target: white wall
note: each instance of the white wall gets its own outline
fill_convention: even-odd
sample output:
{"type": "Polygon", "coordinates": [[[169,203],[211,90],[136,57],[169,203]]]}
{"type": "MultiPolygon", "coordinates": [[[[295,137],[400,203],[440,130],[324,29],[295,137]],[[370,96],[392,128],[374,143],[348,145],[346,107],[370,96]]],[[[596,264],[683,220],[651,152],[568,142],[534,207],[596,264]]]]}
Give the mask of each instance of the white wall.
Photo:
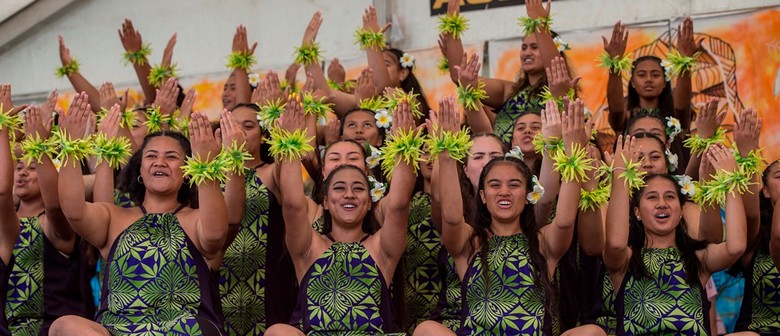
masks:
{"type": "MultiPolygon", "coordinates": [[[[250,40],[259,41],[258,54],[261,68],[284,68],[291,60],[294,45],[298,45],[308,20],[316,10],[322,11],[325,19],[318,38],[328,57],[352,58],[360,56],[360,50],[353,43],[353,31],[360,25],[363,8],[373,2],[386,5],[389,12],[398,18],[398,28],[402,29],[405,36],[396,46],[405,49],[420,49],[436,46],[436,19],[429,16],[429,0],[133,0],[81,0],[74,3],[51,18],[40,23],[0,55],[0,82],[11,82],[16,97],[39,98],[54,87],[69,91],[70,85],[66,79],[56,79],[53,74],[59,63],[57,48],[57,35],[63,35],[72,53],[82,63],[82,73],[95,83],[109,80],[118,85],[135,83],[133,68],[121,66],[122,50],[116,31],[125,17],[132,19],[146,41],[151,42],[154,50],[151,62],[158,63],[164,46],[171,33],[178,32],[178,42],[174,58],[179,65],[184,80],[225,75],[225,57],[230,51],[232,35],[238,23],[247,25],[250,40]]],[[[561,32],[609,26],[621,19],[630,25],[691,14],[695,15],[779,5],[779,0],[562,0],[553,2],[554,28],[561,32]]],[[[471,19],[471,28],[464,37],[465,42],[517,37],[521,32],[515,21],[525,13],[524,7],[516,6],[465,13],[471,19]]]]}

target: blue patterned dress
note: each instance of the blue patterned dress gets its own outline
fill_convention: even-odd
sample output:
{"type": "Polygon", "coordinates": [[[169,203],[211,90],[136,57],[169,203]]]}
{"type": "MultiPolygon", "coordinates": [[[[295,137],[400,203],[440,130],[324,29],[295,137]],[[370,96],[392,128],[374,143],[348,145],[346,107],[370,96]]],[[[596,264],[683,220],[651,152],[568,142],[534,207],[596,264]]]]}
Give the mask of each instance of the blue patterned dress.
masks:
{"type": "Polygon", "coordinates": [[[114,335],[152,334],[179,335],[219,335],[221,327],[217,324],[219,320],[215,308],[219,300],[213,296],[212,273],[198,250],[179,224],[176,214],[181,207],[174,212],[149,214],[141,207],[144,215],[122,232],[114,242],[109,254],[105,273],[101,305],[96,321],[104,326],[114,335]]]}
{"type": "MultiPolygon", "coordinates": [[[[378,266],[362,243],[368,236],[358,242],[350,243],[334,242],[312,265],[302,279],[299,293],[298,302],[291,324],[298,326],[306,335],[380,335],[394,331],[388,287],[378,266]]],[[[327,237],[333,241],[332,237],[327,237]]]]}
{"type": "Polygon", "coordinates": [[[520,233],[510,236],[493,236],[488,239],[488,248],[487,265],[483,265],[478,253],[474,256],[464,277],[463,286],[463,325],[458,331],[457,335],[551,335],[551,320],[546,308],[547,304],[544,290],[536,283],[534,275],[538,272],[530,261],[529,243],[526,235],[520,233]],[[487,266],[487,278],[483,272],[483,266],[487,266]]]}
{"type": "MultiPolygon", "coordinates": [[[[226,251],[220,271],[219,282],[220,299],[225,319],[225,330],[228,335],[262,335],[270,324],[277,322],[288,322],[295,299],[294,289],[285,291],[279,288],[269,288],[269,284],[276,283],[266,275],[273,273],[277,279],[283,276],[278,266],[283,263],[278,261],[284,253],[283,245],[274,243],[283,241],[283,234],[276,234],[275,227],[283,227],[284,223],[278,214],[280,208],[275,198],[252,169],[245,169],[246,206],[244,217],[236,237],[226,251]],[[285,292],[283,297],[290,298],[286,304],[272,299],[278,291],[285,292]],[[277,312],[287,316],[277,319],[272,318],[277,312]]],[[[292,272],[293,276],[284,282],[294,284],[295,280],[292,262],[284,263],[288,269],[285,274],[292,272]]]]}
{"type": "Polygon", "coordinates": [[[679,250],[675,247],[667,248],[643,248],[641,254],[649,277],[642,277],[628,272],[616,296],[615,301],[618,331],[617,335],[709,335],[709,311],[709,304],[703,286],[697,282],[692,285],[687,282],[683,260],[679,250]]]}
{"type": "Polygon", "coordinates": [[[762,334],[769,334],[776,335],[780,334],[780,274],[774,264],[766,244],[755,250],[750,267],[743,272],[746,282],[742,304],[736,326],[734,331],[752,331],[762,334]]]}
{"type": "Polygon", "coordinates": [[[534,89],[532,86],[528,85],[506,101],[496,115],[494,127],[494,133],[505,143],[511,143],[511,137],[513,133],[515,120],[520,116],[529,112],[539,113],[544,108],[544,104],[539,95],[533,93],[534,89]]]}
{"type": "MultiPolygon", "coordinates": [[[[9,329],[13,335],[47,335],[49,326],[56,318],[66,315],[75,315],[90,318],[84,298],[91,297],[90,293],[82,293],[81,278],[81,257],[77,246],[67,258],[57,250],[46,237],[39,219],[42,213],[37,216],[20,218],[20,232],[13,249],[13,262],[8,271],[7,294],[4,310],[9,329]]],[[[74,243],[78,246],[78,240],[74,243]]]]}

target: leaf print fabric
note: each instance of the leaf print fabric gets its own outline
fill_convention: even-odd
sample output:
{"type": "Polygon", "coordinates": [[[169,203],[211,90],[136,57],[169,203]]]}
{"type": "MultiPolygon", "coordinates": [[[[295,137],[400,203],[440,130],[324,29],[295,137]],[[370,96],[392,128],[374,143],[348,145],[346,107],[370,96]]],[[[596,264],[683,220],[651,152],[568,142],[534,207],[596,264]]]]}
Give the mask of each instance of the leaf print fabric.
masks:
{"type": "Polygon", "coordinates": [[[43,266],[44,248],[44,233],[37,216],[20,218],[20,233],[13,250],[14,261],[9,276],[5,312],[9,329],[13,335],[39,335],[44,323],[44,270],[43,266]]]}
{"type": "Polygon", "coordinates": [[[482,261],[478,254],[474,257],[466,277],[464,292],[468,310],[464,312],[464,323],[457,335],[541,335],[545,328],[545,296],[542,289],[535,284],[533,273],[537,270],[530,264],[528,241],[524,233],[511,236],[494,236],[488,239],[487,278],[483,273],[482,261]]]}
{"type": "Polygon", "coordinates": [[[533,87],[529,85],[524,88],[506,102],[499,111],[496,116],[494,128],[494,133],[505,143],[510,143],[515,121],[519,116],[528,112],[533,112],[538,113],[545,107],[539,95],[533,93],[533,87]]]}
{"type": "Polygon", "coordinates": [[[124,231],[117,239],[107,265],[107,291],[104,295],[106,299],[97,320],[113,334],[184,335],[198,335],[202,334],[197,318],[203,302],[201,282],[208,281],[199,275],[199,267],[205,267],[205,262],[197,259],[200,255],[194,256],[185,234],[174,214],[146,214],[124,231]]]}
{"type": "Polygon", "coordinates": [[[745,292],[745,299],[738,323],[735,331],[753,331],[762,334],[780,334],[780,274],[774,264],[767,248],[763,247],[755,250],[752,265],[752,275],[745,277],[750,280],[750,286],[746,285],[745,292]],[[749,303],[749,309],[746,307],[749,303]]]}
{"type": "Polygon", "coordinates": [[[266,319],[266,266],[268,239],[268,216],[270,200],[268,189],[262,183],[257,175],[250,169],[245,169],[245,175],[246,205],[245,214],[237,235],[226,251],[220,271],[219,290],[222,307],[226,322],[226,332],[230,335],[262,335],[267,328],[266,319]]]}
{"type": "Polygon", "coordinates": [[[703,335],[709,332],[704,312],[705,307],[703,289],[699,286],[691,286],[686,280],[686,275],[682,258],[678,249],[673,247],[661,249],[653,248],[646,248],[642,250],[643,261],[650,277],[640,277],[629,273],[623,287],[618,295],[618,300],[622,300],[622,304],[617,306],[618,326],[622,323],[624,335],[651,335],[666,334],[703,335]]]}

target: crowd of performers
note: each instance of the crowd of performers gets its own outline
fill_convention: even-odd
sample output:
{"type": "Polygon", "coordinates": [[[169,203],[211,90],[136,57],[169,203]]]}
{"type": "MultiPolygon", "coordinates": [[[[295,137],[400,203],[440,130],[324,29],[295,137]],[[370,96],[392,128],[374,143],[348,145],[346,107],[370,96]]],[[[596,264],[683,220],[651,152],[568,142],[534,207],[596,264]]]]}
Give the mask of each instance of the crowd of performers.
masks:
{"type": "Polygon", "coordinates": [[[458,86],[457,94],[427,105],[411,54],[387,46],[374,9],[367,8],[356,37],[369,63],[356,80],[347,81],[337,59],[324,72],[316,36],[324,18],[314,13],[284,81],[272,70],[259,79],[251,72],[256,44],[249,44],[245,27],[239,26],[234,36],[218,125],[194,109],[195,91],[179,87],[172,55],[177,36],[171,37],[160,65],[150,65],[150,49],[128,19],[119,31],[127,62],[136,70],[144,96],[135,108],[108,81],[98,89],[79,73],[79,64],[60,37],[61,76],[68,78],[78,93],[66,112],[55,114],[56,90],[42,106],[13,105],[10,84],[0,87],[0,287],[2,335],[368,335],[389,334],[438,335],[697,335],[714,334],[714,310],[708,288],[712,273],[728,269],[743,274],[747,284],[736,330],[746,334],[780,334],[780,276],[780,223],[774,223],[774,205],[780,197],[780,163],[762,161],[758,141],[763,122],[754,109],[739,110],[729,139],[721,125],[726,113],[715,99],[701,106],[691,105],[691,73],[699,57],[707,57],[688,17],[680,26],[675,48],[665,59],[647,55],[634,60],[625,56],[629,31],[619,22],[604,43],[602,65],[608,73],[608,110],[590,113],[578,97],[578,79],[566,62],[567,45],[551,30],[550,3],[526,0],[520,77],[514,82],[480,76],[480,58],[464,53],[460,37],[469,25],[455,2],[440,19],[441,66],[458,86]],[[616,137],[592,129],[597,119],[607,117],[616,137]],[[301,86],[294,77],[301,66],[307,77],[301,86]],[[623,74],[631,77],[624,89],[623,74]]]}

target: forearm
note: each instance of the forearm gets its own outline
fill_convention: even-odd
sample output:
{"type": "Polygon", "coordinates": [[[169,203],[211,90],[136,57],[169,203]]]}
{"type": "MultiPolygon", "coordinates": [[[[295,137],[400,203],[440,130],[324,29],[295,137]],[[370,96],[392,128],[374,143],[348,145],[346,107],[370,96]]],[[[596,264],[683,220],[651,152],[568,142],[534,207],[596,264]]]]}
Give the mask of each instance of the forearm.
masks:
{"type": "Polygon", "coordinates": [[[311,64],[306,66],[306,70],[313,78],[315,90],[321,90],[327,93],[328,96],[333,98],[328,101],[334,104],[334,110],[339,117],[355,107],[355,100],[354,95],[344,93],[340,91],[331,89],[328,84],[321,67],[317,64],[311,64]]]}
{"type": "Polygon", "coordinates": [[[65,218],[61,208],[58,190],[58,174],[56,170],[48,156],[44,155],[42,159],[42,164],[38,165],[38,178],[41,192],[41,196],[44,204],[48,224],[54,229],[55,236],[62,240],[69,241],[73,239],[74,235],[71,227],[65,218]]]}
{"type": "Polygon", "coordinates": [[[134,69],[137,75],[138,80],[144,94],[144,105],[151,105],[155,101],[156,95],[156,90],[154,86],[150,84],[148,78],[151,71],[151,67],[146,59],[140,64],[134,64],[134,69]]]}
{"type": "Polygon", "coordinates": [[[692,180],[700,180],[705,177],[699,176],[699,170],[702,161],[702,157],[691,152],[691,155],[685,170],[685,175],[690,176],[692,180]]]}
{"type": "Polygon", "coordinates": [[[79,72],[76,72],[68,76],[68,78],[74,88],[75,92],[86,92],[89,98],[89,103],[93,112],[97,112],[101,110],[100,97],[99,91],[79,72]]]}
{"type": "Polygon", "coordinates": [[[218,181],[206,181],[198,186],[199,214],[198,235],[202,248],[206,254],[213,256],[221,251],[227,234],[228,226],[228,216],[226,203],[218,181]]]}
{"type": "Polygon", "coordinates": [[[605,236],[606,244],[604,253],[605,261],[608,259],[608,255],[614,253],[623,253],[628,246],[629,228],[629,211],[630,207],[629,202],[630,196],[624,180],[615,176],[612,187],[612,191],[609,204],[608,204],[606,221],[605,236]]]}
{"type": "Polygon", "coordinates": [[[723,239],[723,226],[720,213],[720,206],[702,205],[700,208],[700,214],[699,231],[696,239],[705,240],[711,243],[720,243],[723,239]]]}
{"type": "Polygon", "coordinates": [[[450,183],[439,183],[439,195],[441,199],[442,215],[442,226],[453,225],[460,225],[463,219],[463,205],[460,187],[460,183],[454,183],[459,180],[457,169],[457,162],[448,156],[447,152],[440,154],[438,159],[439,167],[440,181],[453,181],[450,183]]]}
{"type": "Polygon", "coordinates": [[[96,166],[95,180],[93,190],[93,202],[99,202],[114,203],[114,178],[113,169],[106,163],[104,162],[96,166]]]}
{"type": "Polygon", "coordinates": [[[247,71],[242,68],[237,68],[232,71],[231,76],[235,77],[236,89],[236,93],[237,103],[247,103],[251,102],[251,94],[252,94],[247,71]]]}
{"type": "Polygon", "coordinates": [[[246,204],[245,177],[243,173],[239,174],[228,174],[228,181],[225,186],[225,191],[224,196],[227,207],[228,221],[228,225],[235,226],[240,225],[243,220],[245,212],[246,204]]]}
{"type": "MultiPolygon", "coordinates": [[[[549,152],[544,151],[542,158],[542,163],[540,172],[539,181],[545,190],[544,194],[539,201],[536,207],[537,211],[535,213],[537,223],[546,224],[552,211],[552,208],[557,196],[560,195],[559,190],[561,187],[561,178],[559,173],[553,169],[553,161],[549,156],[549,152]]],[[[577,194],[580,195],[579,190],[576,190],[577,194]]]]}
{"type": "Polygon", "coordinates": [[[551,67],[551,63],[554,58],[560,56],[560,52],[559,52],[557,47],[550,32],[546,31],[541,32],[535,32],[534,34],[536,38],[539,49],[541,56],[541,58],[545,68],[551,67]]]}
{"type": "Polygon", "coordinates": [[[678,113],[677,117],[681,124],[682,129],[686,131],[690,131],[691,119],[691,111],[690,107],[692,95],[692,86],[690,73],[686,71],[679,75],[677,79],[677,85],[674,90],[674,108],[676,113],[678,113]]]}
{"type": "Polygon", "coordinates": [[[58,185],[58,194],[61,201],[60,204],[63,212],[70,223],[75,226],[79,222],[83,221],[86,208],[86,204],[84,191],[81,183],[72,183],[75,181],[82,181],[83,177],[79,166],[73,164],[71,157],[68,164],[63,164],[59,172],[58,185]]]}
{"type": "Polygon", "coordinates": [[[389,73],[385,64],[383,55],[381,50],[370,48],[366,49],[367,57],[368,67],[372,70],[374,86],[382,90],[386,87],[392,87],[390,78],[389,73]]]}
{"type": "Polygon", "coordinates": [[[450,76],[453,82],[457,85],[458,83],[459,74],[455,66],[461,66],[463,61],[463,56],[464,50],[463,45],[460,39],[451,38],[446,44],[446,54],[444,55],[447,60],[449,66],[449,70],[450,76]]]}
{"type": "Polygon", "coordinates": [[[623,89],[622,75],[620,73],[616,74],[610,73],[607,85],[607,101],[609,113],[609,122],[616,134],[621,134],[625,128],[625,124],[628,118],[627,114],[623,89]]]}
{"type": "Polygon", "coordinates": [[[741,195],[728,192],[726,200],[726,236],[725,241],[727,253],[731,256],[737,257],[743,254],[747,245],[745,212],[741,195]]]}
{"type": "Polygon", "coordinates": [[[467,122],[473,134],[483,133],[493,133],[493,125],[490,120],[485,110],[485,106],[478,102],[478,109],[465,109],[466,116],[467,122]]]}

